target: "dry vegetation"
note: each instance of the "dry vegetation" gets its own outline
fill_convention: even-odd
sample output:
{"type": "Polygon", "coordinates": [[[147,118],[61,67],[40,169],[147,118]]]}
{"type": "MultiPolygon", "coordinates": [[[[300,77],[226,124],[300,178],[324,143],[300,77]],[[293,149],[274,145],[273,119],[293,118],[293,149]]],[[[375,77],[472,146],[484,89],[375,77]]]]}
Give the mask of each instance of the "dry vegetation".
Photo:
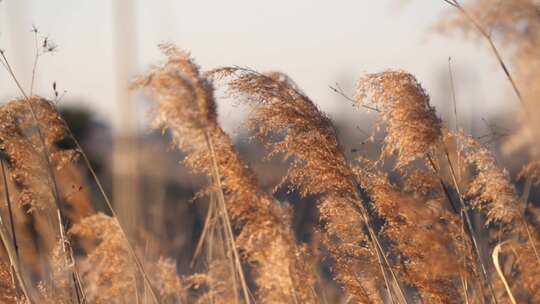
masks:
{"type": "MultiPolygon", "coordinates": [[[[22,95],[0,107],[0,139],[2,179],[0,213],[1,258],[0,265],[0,302],[5,303],[540,303],[540,208],[528,196],[540,181],[536,98],[540,97],[539,77],[540,5],[534,0],[495,1],[481,0],[464,3],[446,0],[454,12],[436,26],[440,32],[463,31],[489,45],[521,104],[516,105],[524,114],[517,132],[505,141],[506,153],[527,152],[527,161],[515,179],[498,163],[493,150],[459,128],[447,129],[430,102],[430,97],[415,77],[406,71],[390,70],[361,76],[353,100],[358,111],[374,112],[378,116],[371,139],[382,136],[378,158],[348,157],[331,120],[287,75],[279,72],[261,73],[247,68],[224,67],[202,72],[188,53],[168,43],[159,46],[167,59],[131,83],[134,90],[142,89],[153,102],[152,127],[162,131],[185,156],[185,165],[208,182],[195,196],[208,206],[190,271],[179,273],[175,260],[128,238],[85,152],[56,108],[56,102],[32,94],[32,84],[27,92],[19,83],[3,50],[1,63],[18,87],[22,95]],[[250,109],[245,126],[264,147],[265,157],[281,156],[288,169],[276,190],[284,186],[304,197],[316,198],[318,220],[307,243],[298,239],[291,224],[295,215],[289,203],[278,201],[260,185],[255,173],[237,151],[230,136],[220,126],[217,115],[217,88],[250,109]],[[97,209],[94,197],[84,185],[90,184],[97,189],[106,208],[97,209]],[[503,50],[513,59],[508,64],[500,57],[503,50]]],[[[42,50],[36,50],[36,61],[43,54],[52,50],[45,40],[42,50]]],[[[143,241],[151,242],[155,236],[146,233],[143,241]]]]}

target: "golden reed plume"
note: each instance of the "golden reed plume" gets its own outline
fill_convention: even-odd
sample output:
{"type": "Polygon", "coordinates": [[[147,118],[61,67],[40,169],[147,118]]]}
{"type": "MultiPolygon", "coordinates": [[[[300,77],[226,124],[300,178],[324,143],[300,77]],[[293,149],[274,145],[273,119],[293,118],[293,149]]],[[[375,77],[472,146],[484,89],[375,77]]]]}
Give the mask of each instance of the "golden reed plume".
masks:
{"type": "Polygon", "coordinates": [[[187,154],[185,161],[194,171],[212,177],[215,167],[219,172],[219,182],[212,186],[221,185],[227,210],[234,224],[240,231],[236,240],[236,244],[252,267],[257,289],[257,300],[263,303],[282,303],[295,299],[300,303],[314,302],[314,283],[313,274],[301,271],[296,265],[302,254],[295,241],[290,225],[290,210],[276,202],[259,188],[255,175],[240,159],[233,146],[231,139],[218,125],[212,84],[199,70],[187,53],[171,45],[162,45],[161,49],[169,57],[165,64],[150,71],[148,75],[136,81],[134,86],[146,88],[157,102],[157,106],[154,110],[154,127],[170,131],[174,143],[187,154]]]}

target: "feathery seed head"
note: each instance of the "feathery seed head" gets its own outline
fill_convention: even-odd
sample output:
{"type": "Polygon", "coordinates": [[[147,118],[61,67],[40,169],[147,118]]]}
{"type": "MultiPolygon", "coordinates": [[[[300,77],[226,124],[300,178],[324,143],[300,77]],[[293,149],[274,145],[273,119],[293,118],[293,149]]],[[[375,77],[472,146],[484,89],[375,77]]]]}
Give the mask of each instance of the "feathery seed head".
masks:
{"type": "Polygon", "coordinates": [[[379,109],[381,122],[385,123],[387,135],[384,140],[383,155],[389,156],[393,154],[397,154],[397,161],[396,168],[401,168],[414,160],[422,157],[440,141],[441,135],[441,121],[436,115],[435,110],[430,104],[430,98],[414,76],[404,71],[386,71],[381,73],[369,74],[358,81],[356,93],[356,99],[360,105],[368,105],[379,109]]]}
{"type": "Polygon", "coordinates": [[[287,173],[281,184],[289,182],[291,187],[299,190],[302,195],[322,195],[319,206],[320,216],[324,226],[324,242],[335,260],[334,270],[337,278],[345,287],[352,300],[361,302],[380,301],[378,290],[373,286],[381,283],[382,278],[378,268],[375,254],[366,245],[367,237],[364,231],[364,219],[359,210],[360,199],[358,195],[354,176],[337,139],[336,132],[329,118],[306,96],[298,88],[285,74],[275,72],[264,74],[244,68],[227,67],[210,72],[216,78],[227,78],[227,88],[231,95],[246,101],[253,106],[247,125],[261,141],[265,142],[271,156],[279,154],[292,161],[287,173]]]}
{"type": "Polygon", "coordinates": [[[426,199],[420,195],[412,196],[402,192],[389,181],[386,175],[368,162],[361,161],[361,166],[354,167],[355,173],[361,184],[369,193],[373,201],[373,207],[384,221],[381,234],[391,241],[391,250],[397,258],[402,260],[399,267],[404,278],[408,283],[418,289],[424,301],[439,303],[451,303],[459,301],[459,291],[460,287],[458,283],[460,263],[460,259],[455,259],[458,253],[460,229],[459,219],[442,207],[442,202],[437,199],[426,199]]]}
{"type": "MultiPolygon", "coordinates": [[[[218,125],[213,88],[207,74],[200,74],[198,68],[185,52],[181,51],[170,45],[161,46],[168,59],[163,66],[152,69],[148,75],[136,81],[134,86],[147,88],[159,104],[155,114],[154,126],[170,130],[174,141],[180,149],[187,152],[186,163],[198,173],[203,173],[212,179],[219,178],[220,190],[215,184],[210,190],[223,191],[227,212],[230,216],[233,224],[238,228],[239,233],[235,243],[252,267],[257,287],[257,299],[264,303],[285,302],[292,298],[294,292],[305,301],[310,302],[314,300],[309,286],[302,286],[300,281],[292,278],[302,274],[296,267],[295,254],[297,250],[293,234],[290,228],[290,210],[282,207],[268,195],[260,190],[256,177],[249,167],[244,164],[236,152],[230,138],[218,125]],[[214,170],[219,171],[217,178],[214,170]]],[[[309,277],[313,274],[304,274],[309,277]]],[[[215,266],[223,264],[218,262],[215,266]]]]}
{"type": "Polygon", "coordinates": [[[499,223],[505,225],[511,225],[518,219],[520,212],[518,206],[519,200],[514,186],[511,184],[509,175],[507,171],[498,167],[494,155],[474,138],[461,134],[462,152],[468,164],[475,166],[476,173],[465,194],[472,202],[474,207],[486,212],[487,219],[486,224],[495,223],[499,223]]]}
{"type": "Polygon", "coordinates": [[[91,250],[81,263],[82,272],[82,279],[86,288],[86,293],[89,301],[96,303],[110,303],[116,301],[129,301],[136,292],[136,288],[135,279],[137,275],[126,241],[123,237],[120,228],[114,219],[102,213],[98,213],[84,218],[70,229],[70,233],[80,238],[86,239],[97,243],[96,247],[91,250]]]}
{"type": "Polygon", "coordinates": [[[52,206],[54,199],[48,169],[48,165],[58,170],[77,159],[79,155],[78,151],[73,149],[65,150],[58,149],[55,144],[67,137],[67,130],[65,124],[57,110],[48,100],[35,96],[28,99],[18,99],[10,102],[0,108],[0,149],[6,156],[10,174],[20,189],[19,198],[20,203],[31,206],[30,210],[46,208],[52,206]],[[44,152],[49,152],[46,156],[44,152]],[[49,158],[48,162],[45,157],[49,158]]]}

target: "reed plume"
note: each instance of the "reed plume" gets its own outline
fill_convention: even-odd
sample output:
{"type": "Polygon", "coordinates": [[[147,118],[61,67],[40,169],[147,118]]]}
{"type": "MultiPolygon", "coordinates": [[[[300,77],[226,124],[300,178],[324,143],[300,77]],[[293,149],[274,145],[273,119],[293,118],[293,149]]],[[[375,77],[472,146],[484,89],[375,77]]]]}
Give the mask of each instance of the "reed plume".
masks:
{"type": "Polygon", "coordinates": [[[74,161],[78,156],[78,152],[72,149],[62,150],[55,147],[55,143],[65,138],[66,134],[63,122],[51,103],[43,98],[35,97],[27,100],[23,99],[14,100],[0,108],[1,123],[0,128],[0,147],[8,159],[8,167],[12,177],[20,189],[20,203],[27,206],[30,210],[37,209],[43,210],[49,208],[54,209],[55,194],[52,185],[53,181],[47,168],[48,165],[43,154],[44,149],[50,152],[47,156],[50,160],[52,166],[57,170],[74,161]],[[38,122],[35,122],[28,104],[32,106],[38,122]],[[40,128],[43,135],[40,139],[35,128],[40,128]]]}
{"type": "Polygon", "coordinates": [[[159,292],[159,296],[161,303],[171,304],[176,303],[188,303],[187,286],[193,286],[198,276],[195,275],[186,280],[179,277],[177,273],[176,264],[175,260],[164,258],[160,258],[157,263],[156,267],[151,271],[155,274],[155,278],[153,279],[154,285],[159,292]]]}
{"type": "MultiPolygon", "coordinates": [[[[29,211],[31,216],[35,219],[46,245],[53,248],[45,248],[51,252],[50,260],[53,280],[55,271],[62,272],[62,276],[67,277],[69,283],[60,284],[61,279],[55,284],[46,280],[42,280],[43,296],[47,299],[47,291],[52,292],[58,297],[57,301],[68,302],[80,297],[81,287],[76,279],[77,270],[69,266],[69,274],[59,271],[62,258],[65,265],[71,264],[73,259],[69,240],[66,236],[60,189],[56,176],[57,172],[73,162],[78,156],[78,151],[74,149],[61,150],[56,147],[56,143],[66,138],[67,132],[63,121],[51,102],[41,97],[34,96],[14,100],[3,106],[0,110],[2,121],[0,125],[0,147],[6,158],[8,166],[8,171],[16,187],[16,196],[22,207],[29,211]],[[54,286],[53,291],[49,286],[54,286]]],[[[9,210],[11,226],[12,239],[17,250],[13,211],[10,206],[9,210]]],[[[6,187],[10,183],[4,182],[6,187]]],[[[17,263],[22,263],[18,258],[17,263]]]]}
{"type": "Polygon", "coordinates": [[[296,266],[296,258],[300,256],[290,226],[290,211],[277,203],[260,189],[254,174],[239,158],[228,135],[219,126],[217,120],[216,105],[214,100],[212,84],[199,70],[187,53],[171,45],[160,46],[169,60],[162,66],[153,68],[146,76],[136,81],[134,86],[148,89],[158,104],[154,113],[153,127],[170,131],[174,142],[178,148],[187,153],[185,161],[195,172],[204,174],[215,180],[212,190],[222,191],[227,211],[235,225],[240,231],[236,240],[236,244],[252,267],[257,288],[257,298],[264,303],[288,302],[294,299],[300,302],[314,302],[312,274],[299,271],[296,266]],[[220,173],[212,172],[217,169],[220,173]]]}
{"type": "Polygon", "coordinates": [[[379,127],[384,121],[386,132],[381,157],[395,155],[397,159],[396,168],[401,168],[416,159],[422,158],[438,144],[441,138],[441,129],[442,123],[435,113],[435,109],[430,104],[430,98],[415,77],[407,72],[399,71],[389,71],[373,74],[369,74],[359,80],[356,89],[356,99],[360,105],[365,105],[376,108],[380,113],[379,127]]]}
{"type": "MultiPolygon", "coordinates": [[[[115,219],[102,213],[97,213],[86,217],[72,227],[70,233],[78,238],[95,245],[87,250],[86,256],[80,258],[78,262],[81,266],[82,279],[85,283],[86,289],[86,300],[91,303],[124,303],[139,302],[146,303],[149,299],[148,291],[140,274],[135,266],[126,241],[115,219]]],[[[178,276],[175,260],[160,257],[155,263],[149,263],[147,269],[153,286],[159,295],[160,303],[169,304],[186,303],[188,299],[188,289],[197,287],[202,281],[198,273],[185,278],[178,276]]]]}
{"type": "MultiPolygon", "coordinates": [[[[471,243],[459,236],[458,218],[454,218],[443,206],[444,199],[440,197],[435,201],[440,204],[437,208],[444,210],[447,215],[447,223],[452,223],[453,231],[448,241],[463,239],[453,244],[455,252],[462,254],[472,252],[469,248],[474,248],[476,255],[482,268],[482,272],[492,294],[493,290],[490,284],[486,263],[483,261],[479,243],[470,216],[466,211],[468,207],[465,203],[465,199],[459,184],[455,166],[452,162],[446,145],[449,140],[448,131],[443,130],[441,121],[436,115],[435,109],[431,106],[429,96],[418,82],[414,76],[404,71],[387,71],[382,73],[370,74],[360,79],[357,85],[356,99],[359,105],[374,107],[379,111],[380,123],[384,123],[386,134],[381,159],[394,155],[397,159],[396,168],[410,180],[412,176],[406,176],[411,172],[419,172],[415,170],[401,170],[415,159],[423,159],[425,163],[435,174],[441,189],[454,212],[463,211],[461,221],[467,224],[468,232],[471,238],[471,243]],[[458,196],[459,204],[455,203],[440,166],[436,162],[433,156],[441,151],[451,176],[450,181],[458,196]]],[[[462,265],[461,280],[465,280],[476,273],[473,263],[463,257],[462,265]]],[[[424,185],[418,186],[418,182],[424,180],[426,176],[422,175],[422,179],[408,186],[423,192],[432,192],[434,183],[433,178],[427,185],[427,190],[424,185]]],[[[392,221],[392,213],[388,213],[389,218],[385,220],[392,221]]],[[[466,301],[468,292],[464,291],[466,301]]],[[[434,286],[438,285],[432,282],[434,286]]]]}
{"type": "Polygon", "coordinates": [[[266,146],[270,155],[281,155],[292,161],[282,183],[289,182],[291,188],[298,189],[303,196],[312,195],[320,195],[319,211],[324,230],[323,242],[328,248],[334,260],[333,268],[336,278],[344,286],[351,302],[382,302],[380,287],[384,285],[379,265],[377,248],[368,246],[374,236],[364,230],[368,220],[358,193],[353,173],[346,159],[336,136],[336,132],[329,118],[320,111],[310,99],[300,92],[298,88],[286,75],[279,73],[262,74],[248,69],[226,67],[212,71],[213,76],[229,78],[226,85],[232,95],[248,101],[254,106],[248,119],[247,125],[266,146]]]}
{"type": "Polygon", "coordinates": [[[134,295],[138,293],[136,282],[137,273],[129,254],[125,241],[116,222],[112,218],[101,213],[97,213],[88,217],[84,218],[70,229],[70,233],[78,238],[87,240],[97,244],[80,263],[82,279],[86,288],[86,293],[88,301],[96,303],[127,302],[134,299],[134,295]]]}
{"type": "Polygon", "coordinates": [[[493,224],[499,224],[505,226],[511,225],[517,221],[521,213],[518,206],[519,199],[515,189],[511,183],[509,175],[507,171],[498,167],[495,158],[492,153],[475,139],[469,136],[461,135],[462,153],[467,163],[474,166],[476,172],[465,193],[467,199],[471,201],[473,206],[486,213],[486,225],[493,224]]]}
{"type": "Polygon", "coordinates": [[[39,282],[38,289],[43,302],[46,303],[51,303],[68,304],[73,303],[75,298],[72,292],[72,278],[71,276],[74,271],[74,264],[68,262],[64,255],[64,244],[59,240],[54,247],[51,254],[50,280],[43,280],[39,282]]]}
{"type": "MultiPolygon", "coordinates": [[[[154,101],[151,126],[170,136],[173,145],[185,154],[184,162],[193,172],[206,178],[209,182],[193,199],[208,196],[206,216],[189,270],[169,258],[152,259],[154,246],[145,247],[145,269],[125,234],[90,161],[54,105],[61,98],[54,83],[55,102],[33,95],[38,56],[57,47],[45,37],[42,41],[34,27],[36,53],[28,95],[17,79],[4,51],[0,49],[0,61],[23,95],[0,107],[0,156],[5,206],[0,206],[0,237],[5,250],[0,252],[0,301],[4,303],[215,303],[332,303],[341,300],[346,303],[491,303],[531,303],[540,303],[540,210],[528,201],[536,193],[532,189],[540,184],[540,146],[538,140],[535,103],[540,95],[540,13],[540,1],[443,0],[459,10],[440,26],[445,29],[457,27],[486,39],[525,110],[520,128],[506,144],[507,153],[526,148],[529,158],[517,176],[525,181],[522,192],[513,182],[509,172],[497,163],[494,153],[478,139],[459,132],[448,132],[438,117],[426,91],[413,75],[399,69],[366,75],[357,82],[355,100],[334,89],[354,103],[379,113],[371,140],[377,132],[384,133],[378,160],[348,161],[331,119],[286,75],[278,72],[260,73],[246,68],[226,67],[203,73],[188,53],[168,43],[160,46],[167,60],[133,82],[133,87],[145,90],[154,101]],[[293,209],[262,190],[253,170],[244,163],[230,136],[219,126],[215,83],[224,79],[229,96],[252,107],[246,126],[267,149],[267,157],[282,156],[289,169],[274,190],[287,186],[303,198],[316,198],[319,221],[309,245],[296,242],[292,227],[304,220],[301,206],[293,218],[293,209]],[[80,191],[85,178],[76,166],[81,157],[112,214],[94,213],[89,193],[80,191]],[[514,66],[506,66],[494,41],[500,39],[514,66]],[[70,238],[79,241],[74,259],[70,238]],[[327,298],[327,290],[344,289],[327,298]]],[[[198,232],[198,216],[193,216],[193,231],[198,232]]],[[[157,212],[171,211],[160,202],[157,212]]],[[[161,192],[162,180],[151,186],[161,192]]],[[[454,106],[455,124],[458,130],[458,112],[454,106]]]]}

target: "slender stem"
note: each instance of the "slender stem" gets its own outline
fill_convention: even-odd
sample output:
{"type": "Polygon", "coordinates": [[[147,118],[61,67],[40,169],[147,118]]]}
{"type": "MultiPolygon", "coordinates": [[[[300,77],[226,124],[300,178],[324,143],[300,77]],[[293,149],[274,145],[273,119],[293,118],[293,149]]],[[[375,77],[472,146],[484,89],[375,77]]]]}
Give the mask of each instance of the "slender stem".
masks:
{"type": "MultiPolygon", "coordinates": [[[[467,208],[463,202],[461,194],[449,156],[445,148],[445,153],[447,157],[448,162],[451,169],[451,173],[454,185],[458,194],[461,209],[462,223],[464,218],[464,221],[467,226],[473,245],[475,252],[482,269],[482,273],[486,282],[489,286],[492,296],[496,304],[497,302],[491,284],[487,275],[487,273],[481,254],[474,231],[470,218],[467,212],[467,208]]],[[[455,206],[452,198],[442,179],[438,170],[435,165],[433,160],[430,154],[428,152],[427,157],[431,165],[435,171],[439,176],[440,183],[448,200],[453,207],[455,206]]]]}
{"type": "Polygon", "coordinates": [[[0,160],[4,187],[6,203],[7,205],[10,222],[11,236],[12,236],[13,244],[16,255],[17,263],[20,263],[20,256],[19,249],[15,227],[13,212],[12,207],[9,190],[7,179],[4,162],[3,160],[0,160]]]}
{"type": "Polygon", "coordinates": [[[238,274],[238,269],[236,255],[234,252],[235,244],[234,238],[230,236],[227,226],[227,222],[224,213],[227,212],[222,205],[218,200],[219,207],[220,211],[217,211],[218,219],[221,224],[221,229],[219,230],[221,239],[224,240],[223,249],[229,263],[228,264],[230,268],[230,272],[232,279],[232,288],[234,291],[234,296],[235,304],[240,303],[240,296],[237,291],[238,291],[238,281],[240,276],[238,274]]]}
{"type": "Polygon", "coordinates": [[[5,68],[10,75],[12,79],[13,80],[23,96],[26,98],[28,98],[28,97],[20,83],[15,75],[13,70],[3,50],[0,50],[0,56],[1,56],[3,60],[1,60],[2,63],[5,68]]]}
{"type": "Polygon", "coordinates": [[[461,206],[466,223],[467,227],[469,231],[478,260],[481,267],[484,278],[490,290],[490,293],[495,303],[497,303],[497,301],[491,281],[489,278],[482,255],[477,239],[475,235],[475,231],[466,206],[463,200],[463,197],[458,184],[453,166],[446,148],[444,148],[445,155],[448,162],[453,183],[458,195],[461,206]]]}
{"type": "Polygon", "coordinates": [[[427,158],[433,170],[437,176],[438,178],[439,183],[444,192],[446,197],[447,197],[450,204],[453,210],[456,214],[459,213],[458,208],[455,204],[453,200],[451,199],[451,195],[449,190],[443,180],[439,169],[436,165],[433,159],[429,153],[428,152],[427,157],[427,158]]]}
{"type": "Polygon", "coordinates": [[[501,250],[502,246],[506,243],[500,243],[495,246],[495,247],[492,253],[492,259],[495,266],[495,268],[499,276],[503,283],[508,296],[509,296],[510,300],[512,304],[516,304],[517,303],[512,292],[510,287],[504,275],[504,273],[501,268],[499,258],[499,254],[501,250]]]}
{"type": "Polygon", "coordinates": [[[30,94],[31,97],[33,95],[33,91],[36,74],[38,61],[40,56],[38,42],[38,31],[36,28],[32,31],[34,32],[35,48],[35,54],[32,72],[32,74],[29,94],[30,94]]]}
{"type": "Polygon", "coordinates": [[[14,222],[14,219],[12,213],[11,202],[5,169],[4,161],[0,159],[1,165],[5,198],[10,218],[11,236],[11,243],[13,247],[11,251],[9,248],[9,241],[10,237],[5,232],[5,228],[0,217],[0,233],[10,261],[12,271],[14,271],[24,295],[28,301],[33,302],[27,289],[26,284],[21,273],[22,268],[21,265],[19,249],[16,237],[14,222]],[[15,257],[13,257],[12,251],[14,251],[15,257]]]}
{"type": "Polygon", "coordinates": [[[212,161],[212,172],[213,178],[219,190],[217,191],[218,201],[221,205],[223,213],[226,230],[232,241],[232,245],[231,243],[232,250],[236,264],[238,270],[237,271],[241,282],[244,299],[246,303],[250,303],[249,299],[248,288],[245,279],[240,261],[239,254],[236,248],[236,245],[234,241],[234,236],[232,228],[226,207],[222,184],[221,183],[220,175],[213,144],[210,135],[205,131],[205,137],[210,153],[212,161]]]}
{"type": "Polygon", "coordinates": [[[21,272],[20,265],[16,263],[16,259],[13,248],[11,248],[12,244],[12,240],[10,240],[10,236],[5,227],[0,217],[0,237],[6,249],[8,257],[18,279],[21,288],[26,298],[30,303],[34,303],[31,297],[21,272]]]}
{"type": "Polygon", "coordinates": [[[129,253],[135,261],[137,268],[143,277],[143,279],[149,287],[150,293],[155,303],[160,303],[159,299],[155,290],[140,260],[137,255],[133,246],[129,240],[122,225],[118,219],[117,213],[113,207],[109,197],[105,191],[103,186],[100,180],[87,155],[84,151],[80,143],[74,135],[71,129],[65,120],[61,117],[62,122],[66,131],[68,135],[73,141],[78,151],[82,157],[84,163],[91,175],[97,186],[99,191],[105,202],[107,207],[111,213],[114,220],[118,226],[123,238],[124,238],[128,248],[129,253]]]}
{"type": "MultiPolygon", "coordinates": [[[[394,289],[390,285],[386,276],[386,272],[384,268],[385,264],[392,277],[394,283],[397,288],[397,293],[399,297],[401,302],[407,303],[407,301],[404,293],[397,277],[397,276],[393,270],[389,261],[374,229],[366,208],[363,204],[359,203],[355,205],[360,212],[367,230],[373,247],[377,254],[378,261],[386,284],[389,291],[394,289]]],[[[356,191],[355,193],[357,202],[361,202],[363,201],[360,195],[356,191]]],[[[355,184],[362,194],[362,190],[359,184],[355,180],[355,184]]],[[[393,297],[391,297],[391,298],[393,302],[393,297]]]]}
{"type": "MultiPolygon", "coordinates": [[[[464,222],[463,216],[464,210],[458,211],[458,208],[451,197],[451,195],[443,180],[439,169],[436,165],[433,159],[429,153],[426,155],[429,162],[433,170],[437,176],[440,185],[452,208],[455,213],[460,213],[461,217],[461,222],[464,222]]],[[[467,286],[467,282],[463,275],[463,273],[460,269],[460,276],[464,293],[465,303],[469,303],[468,297],[467,286]]],[[[464,260],[464,270],[466,267],[466,263],[464,260]]],[[[464,233],[463,228],[462,230],[462,236],[464,233]]]]}
{"type": "Polygon", "coordinates": [[[330,86],[329,87],[331,90],[345,98],[347,100],[353,103],[353,105],[360,105],[360,106],[373,111],[378,112],[382,112],[379,109],[371,106],[365,105],[367,104],[360,103],[356,100],[346,95],[341,88],[337,87],[338,88],[330,86]]]}
{"type": "Polygon", "coordinates": [[[213,197],[210,199],[204,226],[202,232],[195,250],[191,261],[190,266],[193,267],[196,259],[199,255],[203,247],[204,242],[207,236],[210,232],[210,228],[214,220],[213,215],[214,217],[214,205],[215,205],[213,197]]]}
{"type": "MultiPolygon", "coordinates": [[[[461,279],[465,302],[467,304],[469,304],[468,286],[468,282],[464,274],[462,273],[467,271],[467,262],[466,258],[464,258],[463,261],[463,270],[460,270],[460,277],[461,279]]],[[[464,225],[460,225],[461,227],[461,236],[463,244],[463,251],[461,254],[465,257],[467,253],[467,248],[465,240],[465,236],[464,225]]],[[[461,223],[463,223],[463,212],[460,213],[461,219],[461,223]]]]}
{"type": "Polygon", "coordinates": [[[7,230],[0,216],[0,236],[3,244],[5,248],[10,262],[12,275],[13,287],[18,291],[16,283],[18,281],[20,287],[27,300],[33,303],[27,288],[23,277],[21,271],[21,265],[18,252],[15,249],[13,245],[13,240],[7,230]],[[13,280],[13,276],[17,277],[17,281],[13,280]]]}
{"type": "MultiPolygon", "coordinates": [[[[458,133],[459,126],[458,117],[457,103],[456,98],[456,94],[452,66],[451,57],[449,57],[448,62],[448,68],[450,81],[450,85],[452,94],[452,98],[454,114],[455,125],[454,128],[454,132],[458,133]]],[[[459,135],[456,139],[457,166],[457,178],[458,182],[461,182],[461,165],[460,148],[459,135]]]]}
{"type": "Polygon", "coordinates": [[[485,30],[471,14],[456,0],[442,0],[456,8],[469,20],[482,36],[486,39],[496,58],[500,66],[511,84],[512,88],[518,99],[523,107],[526,107],[525,103],[522,97],[522,95],[508,68],[494,43],[492,38],[489,32],[485,30]]]}
{"type": "Polygon", "coordinates": [[[528,199],[532,185],[532,178],[529,176],[526,180],[523,192],[521,198],[520,196],[520,200],[524,205],[524,209],[520,217],[522,221],[526,231],[528,239],[528,241],[532,249],[539,264],[540,264],[540,256],[537,249],[530,230],[529,225],[525,216],[527,212],[529,199],[528,199]]]}
{"type": "MultiPolygon", "coordinates": [[[[213,219],[210,224],[209,230],[210,230],[208,238],[206,256],[207,261],[209,269],[209,273],[212,269],[212,262],[214,259],[214,240],[215,234],[219,234],[219,229],[216,228],[216,223],[213,219]]],[[[210,304],[214,304],[214,284],[209,284],[210,302],[210,304]]],[[[215,198],[213,192],[210,197],[210,204],[213,205],[215,204],[215,198]]]]}

